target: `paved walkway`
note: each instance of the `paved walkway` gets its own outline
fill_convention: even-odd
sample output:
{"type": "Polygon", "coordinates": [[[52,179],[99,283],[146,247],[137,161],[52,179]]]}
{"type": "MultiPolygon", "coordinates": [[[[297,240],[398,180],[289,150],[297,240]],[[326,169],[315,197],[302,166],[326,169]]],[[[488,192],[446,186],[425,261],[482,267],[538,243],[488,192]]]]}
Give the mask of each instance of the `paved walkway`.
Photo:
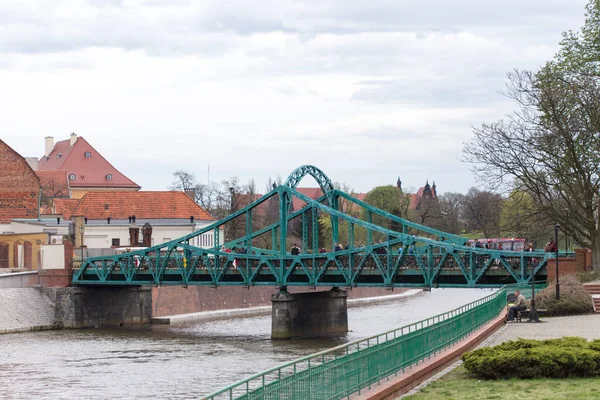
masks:
{"type": "Polygon", "coordinates": [[[565,336],[578,336],[583,337],[589,340],[600,338],[600,315],[594,314],[589,315],[543,318],[541,323],[509,323],[495,333],[485,341],[483,345],[492,346],[511,340],[519,338],[530,339],[544,339],[559,338],[565,336]]]}
{"type": "MultiPolygon", "coordinates": [[[[517,323],[508,323],[484,340],[477,348],[494,346],[510,340],[515,340],[519,338],[528,339],[547,339],[560,338],[566,336],[577,336],[585,338],[589,340],[594,339],[600,339],[600,314],[589,314],[589,315],[543,318],[541,323],[529,323],[525,322],[517,323]]],[[[463,361],[458,361],[432,377],[399,398],[398,399],[414,394],[432,382],[440,378],[461,364],[463,361]]]]}

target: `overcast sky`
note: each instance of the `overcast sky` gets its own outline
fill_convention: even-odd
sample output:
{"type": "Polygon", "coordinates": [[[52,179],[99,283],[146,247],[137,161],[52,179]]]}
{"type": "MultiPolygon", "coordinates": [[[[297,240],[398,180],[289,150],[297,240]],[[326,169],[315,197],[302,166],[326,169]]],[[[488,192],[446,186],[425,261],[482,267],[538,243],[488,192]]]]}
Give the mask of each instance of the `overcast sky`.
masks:
{"type": "MultiPolygon", "coordinates": [[[[1,0],[0,5],[0,137],[24,156],[43,156],[45,135],[61,141],[73,131],[84,137],[121,171],[147,190],[163,190],[170,184],[173,171],[184,168],[206,182],[209,163],[212,181],[237,176],[244,182],[253,177],[262,190],[269,176],[285,178],[297,165],[316,164],[333,180],[344,182],[359,191],[394,182],[399,174],[405,186],[419,188],[427,179],[436,181],[439,191],[465,191],[476,183],[467,164],[460,162],[462,144],[472,136],[471,126],[503,118],[513,107],[501,94],[507,72],[513,68],[534,69],[555,55],[562,31],[581,27],[586,0],[313,0],[218,0],[214,1],[160,0],[135,1],[121,0],[1,0]]],[[[307,179],[302,186],[315,186],[307,179]]]]}

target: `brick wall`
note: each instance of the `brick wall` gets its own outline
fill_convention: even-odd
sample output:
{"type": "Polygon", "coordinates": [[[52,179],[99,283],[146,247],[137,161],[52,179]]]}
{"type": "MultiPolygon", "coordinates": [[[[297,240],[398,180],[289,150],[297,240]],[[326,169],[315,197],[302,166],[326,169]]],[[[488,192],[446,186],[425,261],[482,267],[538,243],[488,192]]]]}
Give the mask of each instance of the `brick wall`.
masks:
{"type": "Polygon", "coordinates": [[[17,153],[4,142],[0,139],[0,224],[5,223],[9,223],[12,218],[36,218],[38,215],[38,204],[40,189],[40,184],[39,179],[24,158],[17,153]]]}
{"type": "MultiPolygon", "coordinates": [[[[223,286],[216,288],[205,286],[190,286],[186,288],[178,286],[160,286],[152,288],[152,299],[153,317],[226,309],[255,307],[271,305],[271,295],[277,292],[277,287],[261,286],[256,286],[249,289],[242,287],[223,286]]],[[[402,293],[405,289],[396,289],[392,292],[383,288],[355,288],[348,291],[348,299],[370,297],[402,293]]],[[[289,293],[308,292],[312,289],[305,287],[288,287],[289,293]]],[[[331,288],[318,288],[319,291],[328,290],[331,288]]]]}
{"type": "Polygon", "coordinates": [[[44,287],[52,288],[53,287],[69,287],[72,282],[72,277],[73,275],[72,270],[62,269],[53,269],[51,270],[43,270],[39,271],[39,283],[44,287]]]}
{"type": "MultiPolygon", "coordinates": [[[[575,249],[576,257],[574,258],[559,258],[558,260],[559,276],[574,274],[586,271],[591,267],[591,251],[584,249],[575,249]]],[[[556,258],[548,259],[547,268],[547,274],[548,280],[555,280],[556,274],[556,258]]]]}

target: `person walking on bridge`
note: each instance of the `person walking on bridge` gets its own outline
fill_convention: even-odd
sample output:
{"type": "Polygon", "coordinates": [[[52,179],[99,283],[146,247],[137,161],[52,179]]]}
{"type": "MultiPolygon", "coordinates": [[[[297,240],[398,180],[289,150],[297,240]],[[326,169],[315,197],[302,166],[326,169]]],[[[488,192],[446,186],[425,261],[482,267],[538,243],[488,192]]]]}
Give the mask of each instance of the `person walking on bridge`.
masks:
{"type": "Polygon", "coordinates": [[[546,252],[556,252],[557,250],[557,245],[553,238],[550,238],[549,242],[546,244],[545,249],[546,252]]]}
{"type": "Polygon", "coordinates": [[[298,246],[297,244],[293,244],[292,248],[291,249],[291,254],[292,256],[296,256],[300,254],[301,250],[298,246]]]}

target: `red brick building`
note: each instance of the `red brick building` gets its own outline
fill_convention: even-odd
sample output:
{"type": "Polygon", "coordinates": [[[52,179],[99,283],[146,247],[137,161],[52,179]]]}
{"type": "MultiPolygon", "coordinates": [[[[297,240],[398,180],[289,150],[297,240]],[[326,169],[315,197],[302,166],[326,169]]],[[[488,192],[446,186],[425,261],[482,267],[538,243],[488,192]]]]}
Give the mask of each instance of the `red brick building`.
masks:
{"type": "Polygon", "coordinates": [[[0,224],[8,224],[14,218],[38,218],[41,186],[39,177],[24,158],[4,142],[0,139],[0,224]]]}

